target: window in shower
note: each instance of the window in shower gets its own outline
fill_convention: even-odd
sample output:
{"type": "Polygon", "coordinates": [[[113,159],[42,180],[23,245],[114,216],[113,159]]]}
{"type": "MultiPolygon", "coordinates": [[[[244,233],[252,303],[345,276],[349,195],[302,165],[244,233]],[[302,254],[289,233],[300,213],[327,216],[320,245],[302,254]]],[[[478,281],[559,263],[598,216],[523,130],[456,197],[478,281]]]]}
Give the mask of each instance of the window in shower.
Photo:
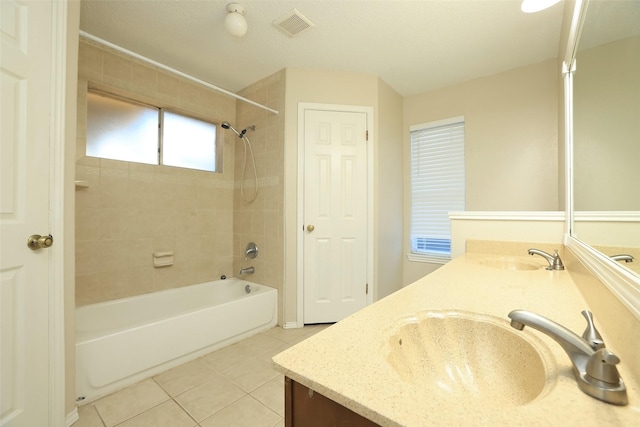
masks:
{"type": "Polygon", "coordinates": [[[451,228],[448,214],[452,211],[463,211],[465,207],[464,117],[456,117],[450,119],[417,125],[410,127],[411,165],[411,205],[410,226],[411,256],[413,260],[443,263],[451,258],[451,228]]]}
{"type": "Polygon", "coordinates": [[[166,165],[214,172],[220,170],[216,133],[217,128],[215,124],[158,107],[148,105],[109,94],[91,90],[87,94],[87,134],[86,155],[96,157],[142,163],[166,165]]]}

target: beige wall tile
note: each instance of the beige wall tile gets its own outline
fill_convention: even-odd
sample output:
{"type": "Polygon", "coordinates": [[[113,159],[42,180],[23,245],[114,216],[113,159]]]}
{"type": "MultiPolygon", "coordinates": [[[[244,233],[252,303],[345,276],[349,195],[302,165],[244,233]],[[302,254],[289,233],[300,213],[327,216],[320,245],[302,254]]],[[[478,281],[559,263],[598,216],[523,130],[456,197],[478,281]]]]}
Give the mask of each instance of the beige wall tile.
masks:
{"type": "Polygon", "coordinates": [[[130,85],[132,74],[132,62],[117,54],[106,52],[103,55],[103,77],[105,82],[109,81],[118,85],[118,87],[123,87],[128,88],[130,85]]]}
{"type": "MultiPolygon", "coordinates": [[[[274,216],[283,209],[282,184],[272,187],[261,185],[258,197],[252,204],[241,200],[239,188],[241,165],[235,158],[243,149],[236,138],[224,131],[218,136],[223,144],[223,171],[217,174],[176,168],[85,157],[84,137],[86,126],[86,88],[89,82],[99,83],[103,89],[112,86],[122,95],[130,94],[147,102],[155,99],[158,105],[192,111],[194,115],[217,121],[227,120],[238,126],[256,125],[256,130],[249,135],[254,146],[259,178],[269,180],[273,175],[279,183],[283,174],[283,118],[186,81],[180,78],[94,46],[81,43],[81,68],[79,72],[79,103],[77,176],[87,176],[90,181],[89,191],[77,195],[78,238],[77,245],[77,304],[84,304],[217,279],[223,274],[236,275],[242,262],[245,244],[250,240],[257,241],[264,247],[283,252],[283,244],[262,244],[268,226],[271,240],[280,238],[282,230],[274,216]],[[174,250],[175,265],[159,269],[152,267],[152,253],[159,250],[174,250]]],[[[284,103],[284,72],[280,72],[248,89],[257,98],[268,104],[273,96],[277,102],[284,103]]],[[[252,278],[282,284],[281,260],[282,254],[270,253],[268,257],[257,259],[255,265],[259,272],[252,278]]],[[[249,177],[246,187],[250,195],[253,188],[249,177]]]]}
{"type": "Polygon", "coordinates": [[[91,80],[101,81],[103,68],[102,67],[104,51],[92,45],[85,43],[79,43],[79,52],[78,71],[79,75],[91,80]]]}
{"type": "Polygon", "coordinates": [[[157,91],[156,91],[159,102],[160,101],[173,104],[177,104],[180,96],[180,80],[176,77],[166,74],[168,73],[161,72],[157,74],[157,91]]]}
{"type": "Polygon", "coordinates": [[[133,62],[131,70],[131,80],[132,88],[135,92],[140,93],[151,98],[156,98],[157,82],[157,71],[149,67],[133,62]]]}

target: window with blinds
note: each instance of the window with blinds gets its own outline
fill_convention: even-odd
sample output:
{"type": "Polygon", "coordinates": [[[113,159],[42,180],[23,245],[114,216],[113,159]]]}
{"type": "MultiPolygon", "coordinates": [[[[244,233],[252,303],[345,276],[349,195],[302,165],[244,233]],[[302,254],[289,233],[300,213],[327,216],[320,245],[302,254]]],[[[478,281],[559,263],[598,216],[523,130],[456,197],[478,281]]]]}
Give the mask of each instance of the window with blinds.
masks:
{"type": "Polygon", "coordinates": [[[465,207],[464,120],[463,116],[440,121],[411,126],[410,131],[411,159],[411,217],[410,234],[412,254],[423,256],[429,261],[446,262],[451,256],[451,228],[448,213],[452,211],[463,211],[465,207]]]}

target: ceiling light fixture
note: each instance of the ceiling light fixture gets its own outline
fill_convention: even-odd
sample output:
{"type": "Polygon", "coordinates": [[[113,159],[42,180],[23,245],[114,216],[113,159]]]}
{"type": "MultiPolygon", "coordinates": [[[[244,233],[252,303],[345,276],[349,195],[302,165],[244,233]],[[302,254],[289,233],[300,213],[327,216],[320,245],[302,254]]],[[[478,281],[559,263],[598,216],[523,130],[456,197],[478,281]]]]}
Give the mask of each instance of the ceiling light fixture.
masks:
{"type": "Polygon", "coordinates": [[[534,13],[548,8],[554,5],[561,0],[523,0],[521,6],[521,10],[526,13],[534,13]]]}
{"type": "Polygon", "coordinates": [[[243,37],[247,33],[248,27],[247,21],[245,17],[245,11],[244,7],[236,3],[232,3],[227,5],[227,10],[228,14],[225,19],[225,27],[228,33],[235,37],[243,37]]]}

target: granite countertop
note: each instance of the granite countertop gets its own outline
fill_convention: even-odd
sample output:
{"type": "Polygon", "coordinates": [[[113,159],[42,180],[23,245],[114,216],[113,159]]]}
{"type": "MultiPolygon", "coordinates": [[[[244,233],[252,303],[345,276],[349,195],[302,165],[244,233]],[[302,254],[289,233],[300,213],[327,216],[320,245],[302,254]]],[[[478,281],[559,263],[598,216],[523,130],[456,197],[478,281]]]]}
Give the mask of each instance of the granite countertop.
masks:
{"type": "MultiPolygon", "coordinates": [[[[507,257],[495,255],[466,254],[450,262],[429,275],[373,304],[274,357],[274,367],[286,376],[383,426],[414,426],[463,424],[488,425],[563,425],[569,422],[573,425],[634,425],[640,418],[640,394],[636,381],[626,369],[624,359],[618,367],[627,387],[630,405],[621,407],[601,402],[580,391],[573,374],[570,359],[555,341],[543,334],[530,328],[518,333],[526,335],[528,341],[536,343],[547,370],[546,382],[543,390],[534,400],[521,405],[466,399],[452,399],[444,393],[421,392],[418,379],[409,384],[389,363],[389,340],[399,319],[428,311],[447,311],[479,313],[509,325],[507,314],[514,309],[529,310],[554,320],[580,335],[585,327],[585,321],[580,312],[589,307],[567,271],[546,271],[546,261],[539,257],[507,257]],[[533,270],[511,270],[504,266],[505,262],[518,265],[538,263],[540,268],[533,270]]],[[[615,353],[615,347],[608,342],[606,331],[600,330],[609,348],[615,353]]]]}

